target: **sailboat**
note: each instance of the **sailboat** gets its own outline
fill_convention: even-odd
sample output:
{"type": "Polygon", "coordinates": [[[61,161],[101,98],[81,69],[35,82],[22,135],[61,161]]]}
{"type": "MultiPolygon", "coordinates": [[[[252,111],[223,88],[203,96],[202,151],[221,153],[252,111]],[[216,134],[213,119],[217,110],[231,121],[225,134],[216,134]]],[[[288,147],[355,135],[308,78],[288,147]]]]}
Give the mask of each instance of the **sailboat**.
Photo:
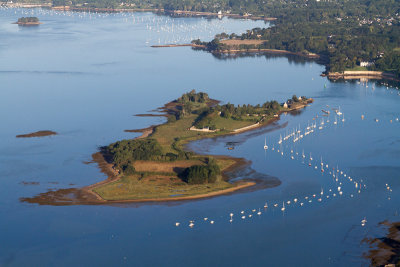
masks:
{"type": "Polygon", "coordinates": [[[268,148],[268,147],[266,143],[266,137],[265,139],[264,150],[267,150],[268,148]]]}
{"type": "Polygon", "coordinates": [[[281,144],[282,142],[282,135],[280,135],[280,140],[279,138],[278,144],[281,144]]]}
{"type": "Polygon", "coordinates": [[[337,117],[335,115],[335,119],[334,123],[336,126],[337,122],[337,117]]]}
{"type": "Polygon", "coordinates": [[[282,205],[281,211],[285,211],[285,206],[283,201],[283,207],[282,205]]]}
{"type": "Polygon", "coordinates": [[[339,108],[337,112],[337,115],[341,116],[342,114],[340,111],[340,105],[339,108]]]}
{"type": "Polygon", "coordinates": [[[342,122],[344,122],[345,121],[344,114],[343,115],[342,122]]]}
{"type": "Polygon", "coordinates": [[[322,156],[321,158],[321,172],[324,172],[324,165],[322,161],[322,156]]]}

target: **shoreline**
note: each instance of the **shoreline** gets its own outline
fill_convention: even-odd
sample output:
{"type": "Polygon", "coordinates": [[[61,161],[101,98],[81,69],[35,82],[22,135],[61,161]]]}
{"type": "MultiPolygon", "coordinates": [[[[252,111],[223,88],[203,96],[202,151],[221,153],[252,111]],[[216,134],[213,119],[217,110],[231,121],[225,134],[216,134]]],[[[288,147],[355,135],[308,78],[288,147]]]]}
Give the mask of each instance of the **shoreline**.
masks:
{"type": "Polygon", "coordinates": [[[320,76],[328,77],[328,79],[336,80],[341,79],[375,79],[379,80],[384,79],[400,82],[400,78],[399,80],[394,74],[381,71],[346,71],[342,72],[328,72],[328,74],[324,74],[320,76]]]}
{"type": "Polygon", "coordinates": [[[372,266],[385,266],[390,264],[397,265],[400,259],[400,222],[392,222],[384,221],[378,224],[387,228],[387,234],[382,237],[377,237],[372,239],[368,238],[362,241],[370,245],[370,249],[367,254],[364,255],[365,258],[369,260],[372,266]]]}
{"type": "MultiPolygon", "coordinates": [[[[308,54],[292,52],[286,50],[268,49],[259,49],[255,48],[253,49],[232,49],[217,51],[210,51],[211,53],[216,54],[233,54],[254,53],[267,53],[281,55],[294,55],[303,57],[311,59],[318,59],[321,57],[317,54],[311,54],[313,53],[308,54]]],[[[187,47],[202,48],[206,48],[206,46],[204,45],[190,44],[166,44],[164,45],[151,45],[152,48],[157,48],[178,47],[187,47]]]]}
{"type": "Polygon", "coordinates": [[[163,45],[151,45],[152,48],[157,48],[174,47],[190,47],[205,48],[205,46],[204,45],[188,44],[167,44],[163,45]]]}
{"type": "MultiPolygon", "coordinates": [[[[322,73],[321,76],[332,80],[345,79],[343,80],[366,79],[371,79],[380,80],[384,79],[397,82],[400,82],[400,78],[397,78],[394,74],[382,71],[367,71],[354,71],[334,72],[322,73]]],[[[320,55],[312,53],[308,54],[300,53],[293,52],[285,50],[269,49],[260,49],[254,48],[252,49],[231,49],[216,51],[206,51],[208,52],[219,55],[225,54],[229,55],[230,54],[235,55],[239,54],[254,53],[263,53],[279,55],[293,55],[303,57],[309,59],[319,59],[322,57],[320,55]]],[[[189,44],[167,44],[165,45],[152,45],[151,47],[155,48],[176,47],[184,47],[203,48],[207,47],[203,45],[189,44]]]]}
{"type": "Polygon", "coordinates": [[[11,24],[15,24],[21,26],[37,26],[43,24],[42,22],[28,22],[24,23],[20,22],[15,22],[11,24]]]}
{"type": "Polygon", "coordinates": [[[278,19],[274,17],[268,17],[252,15],[245,15],[226,13],[221,13],[196,11],[174,10],[166,10],[163,8],[101,8],[89,7],[67,6],[52,6],[52,3],[6,3],[4,6],[12,8],[48,8],[52,10],[61,11],[72,11],[95,12],[108,12],[112,13],[133,12],[145,12],[164,13],[165,15],[186,16],[193,17],[197,16],[206,17],[215,17],[219,18],[226,17],[236,19],[248,19],[255,20],[274,21],[278,19]]]}
{"type": "Polygon", "coordinates": [[[232,54],[251,53],[257,53],[261,52],[266,53],[281,55],[294,55],[304,57],[311,59],[319,59],[320,57],[319,55],[315,54],[307,54],[292,52],[286,50],[268,49],[258,49],[254,48],[256,49],[235,49],[229,50],[215,51],[211,53],[222,54],[232,54]]]}

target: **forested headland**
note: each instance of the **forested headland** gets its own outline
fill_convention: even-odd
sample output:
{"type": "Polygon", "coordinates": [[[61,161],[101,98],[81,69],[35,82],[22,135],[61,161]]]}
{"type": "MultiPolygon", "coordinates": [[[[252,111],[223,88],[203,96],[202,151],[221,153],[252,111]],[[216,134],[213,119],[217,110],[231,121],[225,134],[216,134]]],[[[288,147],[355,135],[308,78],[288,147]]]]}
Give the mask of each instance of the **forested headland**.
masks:
{"type": "Polygon", "coordinates": [[[399,21],[400,1],[366,1],[362,0],[350,1],[342,1],[338,0],[329,2],[321,1],[296,1],[296,4],[287,2],[287,6],[276,9],[272,15],[278,18],[270,28],[259,28],[251,29],[239,36],[233,33],[220,33],[210,42],[204,42],[194,39],[193,44],[204,45],[207,50],[214,53],[227,52],[231,50],[240,50],[244,51],[270,49],[286,51],[305,56],[316,54],[320,56],[322,61],[326,66],[328,72],[342,72],[346,70],[376,70],[394,73],[398,76],[400,75],[400,26],[399,21]],[[258,40],[263,41],[252,44],[239,41],[258,40]]]}

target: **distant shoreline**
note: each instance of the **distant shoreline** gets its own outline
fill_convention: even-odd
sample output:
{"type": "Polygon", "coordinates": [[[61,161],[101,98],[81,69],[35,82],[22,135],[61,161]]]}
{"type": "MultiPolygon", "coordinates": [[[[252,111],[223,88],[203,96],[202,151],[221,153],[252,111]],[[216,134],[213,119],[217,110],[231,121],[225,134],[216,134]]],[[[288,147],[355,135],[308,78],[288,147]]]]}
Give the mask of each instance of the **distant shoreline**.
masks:
{"type": "MultiPolygon", "coordinates": [[[[320,56],[316,54],[311,54],[313,53],[308,54],[292,52],[286,50],[268,49],[227,49],[229,50],[213,51],[210,53],[219,54],[231,54],[252,53],[257,53],[261,52],[273,54],[290,55],[294,55],[304,57],[311,59],[316,59],[320,58],[320,56]]],[[[204,45],[190,44],[167,44],[163,45],[153,45],[150,47],[154,48],[158,48],[177,47],[189,47],[202,48],[206,48],[206,46],[204,45]]]]}
{"type": "Polygon", "coordinates": [[[396,78],[394,74],[381,71],[346,71],[342,72],[330,72],[326,75],[322,76],[326,76],[330,79],[336,80],[339,79],[360,79],[364,78],[369,79],[378,79],[376,80],[385,79],[400,82],[400,79],[396,78]]]}
{"type": "Polygon", "coordinates": [[[162,8],[100,8],[88,7],[66,6],[54,6],[50,3],[37,4],[25,3],[7,3],[4,5],[8,7],[25,8],[49,8],[53,10],[62,11],[73,11],[96,12],[114,12],[118,13],[125,12],[146,12],[163,13],[167,15],[184,16],[188,16],[192,17],[196,16],[203,17],[226,17],[238,19],[264,20],[265,21],[274,21],[278,19],[274,17],[268,17],[252,15],[245,15],[226,13],[206,12],[196,11],[174,10],[166,10],[162,8]]]}

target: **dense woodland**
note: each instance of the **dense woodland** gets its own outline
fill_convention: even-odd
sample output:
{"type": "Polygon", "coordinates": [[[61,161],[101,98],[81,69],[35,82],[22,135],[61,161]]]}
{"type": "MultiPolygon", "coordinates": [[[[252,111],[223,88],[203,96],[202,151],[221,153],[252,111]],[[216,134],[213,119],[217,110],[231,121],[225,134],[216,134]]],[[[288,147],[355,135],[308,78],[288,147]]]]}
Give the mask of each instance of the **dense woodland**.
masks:
{"type": "Polygon", "coordinates": [[[357,0],[353,1],[339,1],[321,2],[308,1],[301,5],[299,0],[297,5],[287,4],[286,8],[276,9],[274,14],[278,19],[272,27],[263,29],[257,28],[250,30],[239,36],[227,33],[218,34],[214,40],[208,43],[203,43],[199,40],[195,40],[194,43],[206,45],[207,50],[214,52],[229,50],[228,46],[219,42],[224,39],[260,39],[266,41],[260,45],[241,45],[237,48],[246,50],[256,48],[285,50],[301,54],[315,53],[321,56],[321,60],[327,67],[327,71],[342,71],[359,66],[361,61],[376,63],[368,68],[372,70],[390,71],[399,75],[400,51],[400,26],[399,21],[400,1],[384,1],[374,0],[370,1],[357,0]],[[289,6],[297,6],[290,9],[289,6]],[[286,14],[282,11],[286,10],[286,14]]]}
{"type": "MultiPolygon", "coordinates": [[[[194,122],[194,126],[199,129],[208,128],[213,131],[217,129],[216,121],[219,117],[236,120],[257,122],[261,121],[264,117],[273,115],[282,110],[282,106],[276,101],[268,101],[261,105],[259,104],[255,105],[245,104],[236,106],[233,104],[229,103],[222,105],[215,103],[211,105],[205,103],[210,100],[207,94],[201,92],[197,93],[193,90],[190,92],[185,94],[176,100],[177,102],[181,104],[180,108],[174,115],[170,115],[168,119],[169,122],[173,122],[193,114],[198,115],[194,122]]],[[[294,95],[290,101],[297,102],[300,100],[294,95]]],[[[308,100],[304,95],[301,99],[308,100]]]]}
{"type": "Polygon", "coordinates": [[[219,42],[224,39],[259,39],[266,41],[260,45],[240,45],[238,49],[274,49],[285,50],[306,55],[310,53],[315,53],[321,56],[329,71],[342,71],[353,68],[360,65],[360,62],[373,62],[376,64],[369,69],[376,70],[390,71],[400,75],[399,63],[400,32],[400,26],[396,25],[386,26],[378,24],[374,25],[359,25],[355,22],[343,25],[343,23],[337,21],[329,24],[311,23],[311,22],[295,24],[295,26],[287,24],[279,24],[273,27],[264,29],[257,28],[250,30],[241,36],[221,34],[211,41],[205,44],[196,39],[193,43],[206,45],[206,49],[212,52],[216,52],[225,50],[229,50],[228,45],[219,42]]]}

